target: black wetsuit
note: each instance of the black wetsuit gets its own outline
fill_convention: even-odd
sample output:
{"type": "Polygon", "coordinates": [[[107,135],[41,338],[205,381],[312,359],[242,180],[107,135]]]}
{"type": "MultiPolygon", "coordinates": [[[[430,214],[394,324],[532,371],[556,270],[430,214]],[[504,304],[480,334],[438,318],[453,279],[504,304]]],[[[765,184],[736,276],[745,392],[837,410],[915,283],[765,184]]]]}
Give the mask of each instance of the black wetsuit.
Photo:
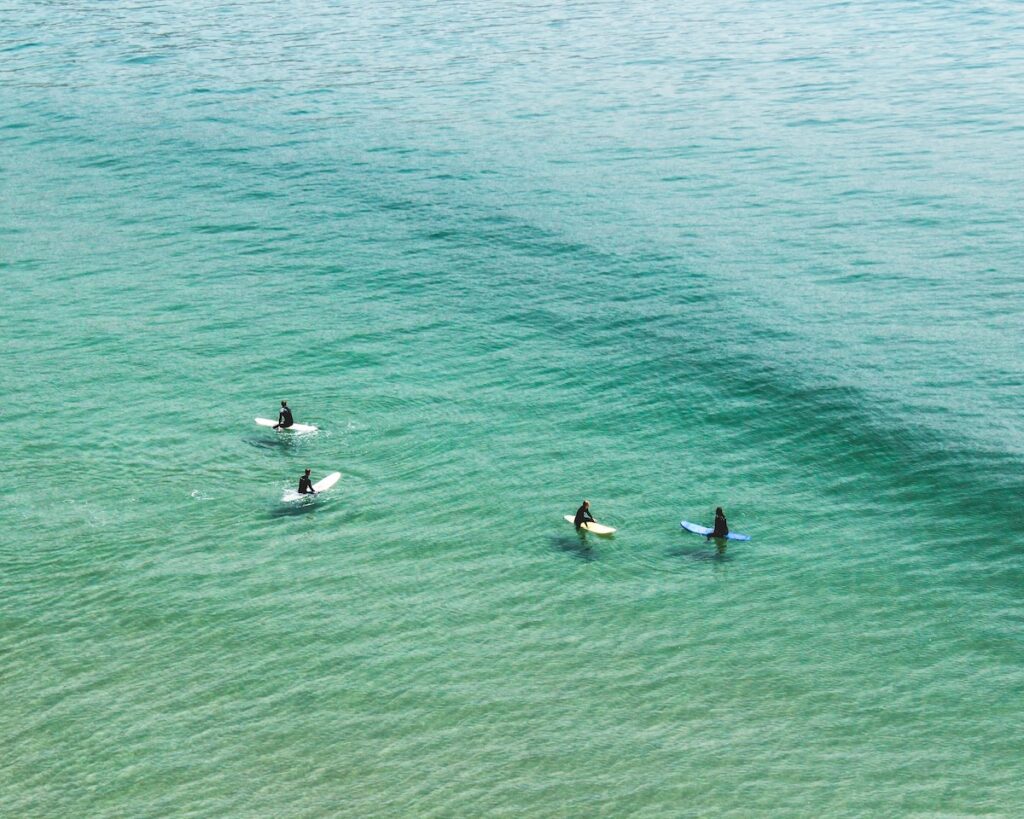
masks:
{"type": "Polygon", "coordinates": [[[278,423],[275,427],[286,428],[291,427],[294,423],[291,410],[286,406],[280,410],[278,423]]]}
{"type": "Polygon", "coordinates": [[[726,537],[729,533],[727,522],[724,514],[717,514],[715,520],[713,532],[708,537],[726,537]]]}
{"type": "Polygon", "coordinates": [[[304,475],[300,478],[298,492],[300,494],[315,494],[311,480],[308,476],[304,475]]]}
{"type": "Polygon", "coordinates": [[[578,530],[584,522],[594,522],[594,519],[587,508],[584,506],[580,506],[575,515],[574,524],[578,530]]]}

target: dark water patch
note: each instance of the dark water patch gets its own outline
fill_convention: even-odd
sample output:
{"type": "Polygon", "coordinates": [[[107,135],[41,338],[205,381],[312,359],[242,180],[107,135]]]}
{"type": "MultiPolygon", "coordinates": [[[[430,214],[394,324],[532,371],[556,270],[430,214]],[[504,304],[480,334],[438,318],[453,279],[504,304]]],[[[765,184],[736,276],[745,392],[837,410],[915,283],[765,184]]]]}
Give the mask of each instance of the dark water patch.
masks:
{"type": "Polygon", "coordinates": [[[81,160],[78,165],[83,168],[108,169],[128,169],[134,167],[134,162],[132,158],[121,156],[98,156],[81,160]]]}
{"type": "MultiPolygon", "coordinates": [[[[959,444],[931,430],[907,426],[899,408],[856,384],[846,383],[837,372],[810,382],[801,367],[785,368],[716,328],[714,314],[694,309],[715,298],[712,278],[688,273],[686,283],[687,301],[675,304],[684,323],[678,332],[670,332],[647,319],[627,315],[614,320],[606,339],[582,316],[537,306],[517,308],[506,315],[517,326],[533,326],[569,345],[617,343],[618,351],[632,350],[638,363],[634,376],[617,367],[616,377],[629,380],[649,369],[662,374],[657,386],[661,396],[679,394],[676,400],[691,403],[695,396],[683,396],[684,389],[723,408],[709,411],[708,420],[723,428],[734,427],[746,437],[779,442],[781,450],[799,458],[801,468],[818,472],[826,490],[833,480],[837,496],[866,498],[874,487],[881,499],[912,501],[940,531],[944,519],[965,517],[997,526],[1019,540],[1022,526],[1013,499],[1024,491],[1020,460],[1009,453],[979,452],[964,441],[959,444]],[[715,374],[709,381],[683,388],[687,371],[694,369],[715,374]],[[745,409],[731,403],[746,395],[755,405],[745,409]],[[860,476],[857,490],[850,484],[850,475],[860,476]]],[[[512,235],[490,235],[489,240],[516,252],[529,248],[531,255],[547,256],[553,242],[546,232],[517,225],[512,235]]],[[[569,254],[580,267],[629,266],[629,261],[573,243],[569,254]]],[[[746,328],[744,338],[771,339],[772,328],[746,328]]],[[[662,266],[650,275],[673,275],[662,266]]],[[[588,299],[590,312],[604,300],[588,299]]],[[[779,343],[787,341],[787,334],[773,333],[779,343]]]]}
{"type": "Polygon", "coordinates": [[[43,42],[39,41],[32,41],[28,42],[25,42],[0,48],[0,53],[13,53],[29,49],[43,47],[47,44],[43,42]]]}
{"type": "MultiPolygon", "coordinates": [[[[764,405],[757,415],[711,419],[721,425],[740,422],[766,440],[786,440],[789,449],[808,459],[808,468],[830,467],[823,474],[835,473],[835,453],[856,472],[866,475],[878,469],[893,492],[905,480],[924,482],[932,491],[942,486],[946,504],[962,505],[953,499],[974,495],[995,505],[990,510],[1019,532],[1019,523],[1003,496],[1007,490],[1021,489],[1021,480],[1013,475],[1019,464],[1008,454],[986,456],[987,468],[964,465],[964,455],[954,456],[949,450],[949,442],[932,432],[904,427],[895,409],[857,385],[843,384],[836,376],[806,384],[798,367],[789,372],[762,358],[743,352],[743,346],[725,337],[711,343],[709,351],[718,346],[726,366],[710,366],[715,373],[715,391],[731,397],[749,395],[764,405]],[[935,457],[941,465],[917,472],[914,464],[935,457]],[[1000,491],[991,491],[992,479],[1010,482],[1000,491]],[[788,407],[781,416],[770,407],[788,407]],[[997,469],[992,461],[1003,461],[997,469]]],[[[704,344],[695,344],[689,336],[703,338],[713,327],[713,317],[686,308],[712,300],[713,286],[708,278],[696,274],[687,276],[688,301],[681,311],[686,318],[687,335],[672,334],[667,347],[692,351],[680,368],[650,343],[650,322],[622,318],[615,321],[615,336],[650,353],[642,359],[650,367],[653,359],[664,361],[657,371],[668,374],[687,369],[690,356],[702,370],[710,367],[697,363],[705,355],[704,344]]],[[[517,309],[507,315],[511,322],[552,332],[566,342],[592,341],[596,334],[585,326],[585,318],[569,318],[563,310],[534,307],[517,309]]],[[[487,237],[516,251],[528,248],[540,257],[552,244],[544,232],[518,225],[511,240],[506,234],[487,237]]],[[[612,261],[627,267],[628,262],[572,244],[571,255],[598,269],[612,261]]],[[[763,340],[769,328],[755,328],[752,333],[763,340]]]]}
{"type": "Polygon", "coordinates": [[[442,181],[470,181],[476,178],[476,174],[469,172],[464,172],[460,173],[442,173],[431,175],[429,178],[433,180],[442,181]]]}
{"type": "Polygon", "coordinates": [[[403,201],[393,200],[388,202],[382,203],[381,207],[385,210],[389,211],[404,212],[414,212],[423,208],[423,204],[409,200],[403,201]]]}
{"type": "Polygon", "coordinates": [[[152,53],[122,58],[121,63],[127,65],[149,65],[159,63],[169,58],[169,54],[152,53]]]}
{"type": "Polygon", "coordinates": [[[267,230],[267,226],[255,223],[202,223],[193,225],[191,229],[198,233],[214,235],[228,233],[239,233],[262,232],[267,230]]]}
{"type": "Polygon", "coordinates": [[[280,192],[269,190],[246,190],[239,195],[242,200],[263,201],[283,198],[285,195],[280,192]]]}
{"type": "MultiPolygon", "coordinates": [[[[0,269],[4,269],[16,272],[19,271],[34,271],[43,268],[47,263],[45,259],[29,258],[21,258],[23,259],[10,260],[0,259],[0,269]]],[[[0,229],[0,235],[14,236],[24,232],[19,228],[10,227],[0,229]]]]}

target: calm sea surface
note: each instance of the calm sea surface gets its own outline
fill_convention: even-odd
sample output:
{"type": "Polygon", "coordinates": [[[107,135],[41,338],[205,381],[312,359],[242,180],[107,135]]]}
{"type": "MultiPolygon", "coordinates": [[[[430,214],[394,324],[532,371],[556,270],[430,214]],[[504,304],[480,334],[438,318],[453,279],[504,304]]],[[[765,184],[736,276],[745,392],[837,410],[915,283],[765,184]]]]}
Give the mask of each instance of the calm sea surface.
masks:
{"type": "Polygon", "coordinates": [[[0,2],[0,313],[3,470],[0,479],[0,816],[848,816],[1021,815],[1024,795],[1024,6],[1018,2],[423,2],[37,3],[0,2]],[[678,529],[680,518],[709,522],[717,505],[754,540],[720,549],[678,529]],[[304,468],[344,474],[332,492],[306,505],[279,502],[304,468]],[[256,427],[284,398],[321,432],[297,438],[256,427]],[[580,537],[561,519],[587,497],[615,538],[580,537]]]}

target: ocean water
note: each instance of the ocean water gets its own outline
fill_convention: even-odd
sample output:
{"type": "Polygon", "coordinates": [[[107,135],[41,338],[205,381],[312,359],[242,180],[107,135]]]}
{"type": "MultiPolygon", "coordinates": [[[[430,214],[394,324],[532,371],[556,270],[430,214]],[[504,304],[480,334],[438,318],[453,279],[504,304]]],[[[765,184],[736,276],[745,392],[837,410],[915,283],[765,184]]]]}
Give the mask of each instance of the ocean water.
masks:
{"type": "Polygon", "coordinates": [[[0,311],[3,466],[0,491],[0,816],[1021,816],[1024,749],[1024,280],[1024,7],[1015,2],[576,2],[30,3],[0,4],[0,311]],[[680,518],[709,522],[718,504],[753,541],[717,547],[678,529],[680,518]],[[336,489],[308,504],[279,502],[303,470],[344,473],[336,489]],[[253,425],[285,398],[319,433],[281,436],[253,425]],[[579,536],[561,519],[587,497],[615,537],[579,536]]]}

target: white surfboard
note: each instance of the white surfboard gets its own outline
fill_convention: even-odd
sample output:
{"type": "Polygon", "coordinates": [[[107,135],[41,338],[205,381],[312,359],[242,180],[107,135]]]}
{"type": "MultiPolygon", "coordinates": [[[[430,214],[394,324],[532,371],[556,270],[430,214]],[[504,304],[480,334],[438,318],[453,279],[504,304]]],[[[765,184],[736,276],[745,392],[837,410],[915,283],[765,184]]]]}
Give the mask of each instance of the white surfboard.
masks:
{"type": "MultiPolygon", "coordinates": [[[[334,486],[340,480],[341,476],[341,472],[333,472],[328,475],[317,482],[313,484],[313,489],[318,494],[334,486]]],[[[290,502],[315,496],[309,494],[301,494],[295,490],[286,490],[282,497],[282,502],[290,502]]]]}
{"type": "MultiPolygon", "coordinates": [[[[301,424],[293,422],[292,426],[283,428],[279,431],[287,431],[301,433],[307,433],[317,431],[318,427],[314,425],[301,424]]],[[[255,417],[255,423],[261,426],[272,428],[278,423],[273,420],[259,417],[255,417]]]]}
{"type": "MultiPolygon", "coordinates": [[[[591,533],[599,535],[610,535],[616,532],[615,528],[595,522],[584,522],[580,528],[591,533]]],[[[574,515],[565,515],[563,519],[570,523],[574,523],[575,519],[574,515]]]]}

